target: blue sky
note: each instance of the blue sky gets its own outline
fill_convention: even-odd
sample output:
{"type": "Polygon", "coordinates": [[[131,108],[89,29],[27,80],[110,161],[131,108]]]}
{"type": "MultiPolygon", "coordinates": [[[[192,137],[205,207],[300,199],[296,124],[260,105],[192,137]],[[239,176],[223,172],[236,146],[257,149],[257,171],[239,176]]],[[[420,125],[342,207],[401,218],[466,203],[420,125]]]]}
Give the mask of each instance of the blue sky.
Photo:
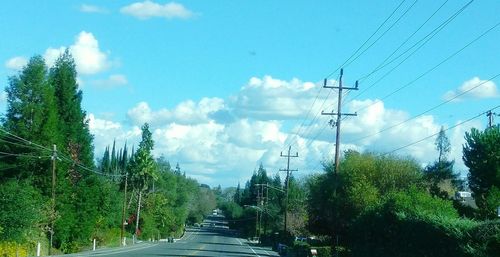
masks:
{"type": "MultiPolygon", "coordinates": [[[[211,185],[231,186],[246,180],[261,161],[271,174],[286,164],[279,154],[289,144],[301,157],[292,162],[302,176],[317,171],[319,161],[330,158],[333,147],[333,129],[323,128],[329,118],[316,115],[322,110],[333,111],[336,93],[320,88],[323,80],[329,73],[332,85],[338,77],[337,68],[390,16],[384,25],[358,53],[363,53],[344,69],[344,85],[350,85],[369,73],[436,12],[399,50],[394,57],[399,55],[416,43],[467,4],[470,0],[340,1],[76,1],[55,1],[7,1],[0,10],[0,29],[2,36],[0,51],[0,90],[8,84],[8,76],[15,75],[30,56],[41,53],[49,64],[64,47],[69,47],[76,59],[80,84],[84,94],[84,107],[88,113],[98,156],[115,137],[119,143],[138,141],[138,127],[144,122],[151,122],[157,144],[155,154],[164,155],[173,163],[178,162],[189,175],[211,185]]],[[[450,127],[499,104],[498,78],[487,81],[500,72],[500,30],[498,26],[434,70],[389,98],[383,97],[418,77],[463,47],[499,22],[500,1],[492,0],[476,0],[384,79],[373,85],[383,74],[396,65],[405,55],[360,83],[360,92],[350,92],[344,106],[345,111],[358,111],[358,117],[348,119],[344,122],[341,148],[385,152],[413,142],[437,132],[441,126],[450,127]],[[451,98],[450,103],[387,131],[362,140],[358,139],[402,122],[451,98]],[[476,85],[475,90],[456,96],[476,85]]],[[[460,161],[463,133],[471,127],[485,128],[486,117],[482,117],[447,131],[452,143],[451,157],[457,160],[457,171],[464,173],[466,169],[460,161]]],[[[403,155],[410,154],[424,165],[437,157],[431,139],[396,152],[403,155]]],[[[5,112],[5,95],[0,95],[0,112],[5,112]]]]}

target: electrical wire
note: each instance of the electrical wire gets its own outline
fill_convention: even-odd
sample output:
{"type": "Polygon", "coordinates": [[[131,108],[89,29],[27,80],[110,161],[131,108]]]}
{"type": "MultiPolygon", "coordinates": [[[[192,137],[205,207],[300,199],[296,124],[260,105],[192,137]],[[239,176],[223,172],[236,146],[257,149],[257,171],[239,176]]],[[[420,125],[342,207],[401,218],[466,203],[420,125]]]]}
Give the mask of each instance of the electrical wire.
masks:
{"type": "Polygon", "coordinates": [[[418,1],[419,0],[415,0],[404,12],[392,25],[391,24],[387,30],[386,30],[373,42],[356,57],[347,63],[342,67],[346,67],[356,60],[368,50],[376,43],[389,31],[409,12],[418,1]]]}
{"type": "Polygon", "coordinates": [[[446,0],[443,4],[436,9],[418,28],[400,44],[392,53],[388,56],[374,69],[368,74],[367,74],[363,76],[358,79],[360,82],[367,78],[379,70],[386,66],[386,62],[395,54],[414,36],[438,13],[449,0],[446,0]]]}
{"type": "Polygon", "coordinates": [[[351,100],[358,98],[369,90],[375,86],[392,73],[411,57],[417,52],[441,31],[468,7],[472,4],[473,0],[472,0],[465,5],[450,17],[420,40],[413,45],[407,49],[402,53],[387,63],[380,66],[380,68],[376,69],[369,74],[359,79],[362,80],[366,78],[377,71],[387,66],[398,59],[403,56],[409,51],[415,47],[417,47],[398,63],[373,83],[366,87],[359,93],[355,96],[351,100]]]}
{"type": "Polygon", "coordinates": [[[473,90],[476,89],[486,83],[487,83],[500,76],[500,72],[489,79],[482,82],[446,100],[422,112],[403,121],[393,125],[385,128],[376,132],[360,138],[354,140],[349,143],[354,143],[362,140],[382,133],[391,129],[399,126],[405,123],[415,119],[424,115],[432,111],[437,109],[442,106],[450,102],[455,100],[473,90]]]}
{"type": "Polygon", "coordinates": [[[378,27],[357,49],[353,52],[349,58],[348,58],[340,65],[333,71],[328,75],[327,74],[326,78],[329,78],[338,71],[360,51],[371,39],[371,38],[375,36],[378,32],[387,22],[397,11],[404,3],[407,0],[402,0],[399,4],[390,14],[378,27]]]}
{"type": "Polygon", "coordinates": [[[398,88],[380,99],[377,99],[372,103],[357,110],[357,112],[359,112],[368,108],[392,96],[402,90],[413,84],[442,65],[448,61],[453,58],[464,50],[469,47],[483,37],[495,29],[499,26],[500,26],[500,21],[493,26],[488,29],[461,48],[450,55],[434,66],[427,70],[411,81],[398,88]]]}
{"type": "MultiPolygon", "coordinates": [[[[435,136],[439,134],[441,132],[438,132],[433,134],[416,141],[411,143],[404,146],[402,146],[391,151],[387,152],[381,155],[386,155],[391,154],[402,149],[406,148],[424,141],[435,136]]],[[[497,106],[491,109],[466,120],[462,122],[455,124],[455,125],[443,130],[444,131],[446,131],[457,127],[473,120],[485,114],[489,111],[495,110],[496,109],[500,107],[500,105],[497,106]]]]}
{"type": "MultiPolygon", "coordinates": [[[[127,174],[106,174],[88,167],[76,162],[62,152],[58,152],[57,157],[61,160],[71,163],[82,169],[99,175],[111,177],[123,177],[127,174]]],[[[16,135],[0,127],[0,131],[4,132],[5,134],[9,135],[17,140],[26,144],[29,146],[34,146],[39,149],[47,151],[53,152],[53,150],[16,135]]],[[[54,156],[44,156],[25,154],[21,154],[4,152],[0,152],[0,154],[11,156],[23,157],[36,158],[48,158],[48,157],[52,158],[54,156]]]]}

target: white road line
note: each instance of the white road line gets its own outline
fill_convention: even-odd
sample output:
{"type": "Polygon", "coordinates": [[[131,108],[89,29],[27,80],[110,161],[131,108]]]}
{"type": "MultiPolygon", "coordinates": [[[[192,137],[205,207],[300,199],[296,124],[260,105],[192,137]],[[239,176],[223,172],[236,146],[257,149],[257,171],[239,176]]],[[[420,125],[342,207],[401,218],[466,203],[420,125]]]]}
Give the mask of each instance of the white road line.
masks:
{"type": "Polygon", "coordinates": [[[249,245],[247,245],[257,257],[260,257],[260,255],[258,255],[254,249],[249,245]]]}
{"type": "MultiPolygon", "coordinates": [[[[246,244],[250,249],[257,257],[261,257],[249,244],[246,244]]],[[[243,245],[243,243],[238,238],[234,238],[240,243],[238,244],[243,245]]]]}
{"type": "Polygon", "coordinates": [[[154,245],[147,245],[143,247],[135,247],[131,249],[117,249],[116,251],[96,252],[89,252],[77,254],[73,255],[73,254],[66,256],[77,257],[83,257],[91,255],[94,256],[104,256],[113,254],[117,254],[134,251],[145,249],[155,246],[157,246],[157,244],[152,244],[154,245]]]}

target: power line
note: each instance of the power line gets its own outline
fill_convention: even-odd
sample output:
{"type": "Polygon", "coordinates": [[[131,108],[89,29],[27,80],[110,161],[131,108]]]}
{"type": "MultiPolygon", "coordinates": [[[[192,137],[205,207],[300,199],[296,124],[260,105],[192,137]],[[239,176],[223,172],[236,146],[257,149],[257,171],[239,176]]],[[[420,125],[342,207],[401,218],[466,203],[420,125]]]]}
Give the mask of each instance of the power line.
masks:
{"type": "MultiPolygon", "coordinates": [[[[338,71],[345,65],[349,62],[349,64],[353,62],[351,60],[379,31],[402,6],[406,0],[402,0],[390,14],[378,27],[349,57],[337,68],[326,76],[325,77],[325,81],[338,71]]],[[[290,138],[299,136],[300,132],[304,126],[306,121],[310,114],[320,94],[323,87],[321,87],[318,92],[314,100],[305,117],[302,121],[296,133],[292,137],[288,137],[285,141],[286,146],[292,146],[293,142],[286,144],[286,142],[290,138]]],[[[390,27],[369,46],[354,59],[360,58],[359,57],[370,48],[382,37],[413,7],[418,0],[415,0],[414,2],[390,27]]],[[[322,109],[331,92],[331,90],[320,108],[322,109]]],[[[318,113],[313,119],[310,123],[311,124],[316,120],[320,113],[318,113]]]]}
{"type": "Polygon", "coordinates": [[[0,155],[4,155],[0,157],[5,157],[9,156],[20,157],[34,158],[39,159],[45,158],[49,158],[52,156],[31,155],[33,154],[27,153],[12,153],[0,151],[0,155]]]}
{"type": "MultiPolygon", "coordinates": [[[[321,86],[316,97],[308,111],[305,118],[302,121],[298,129],[291,137],[287,137],[286,141],[285,139],[285,145],[288,140],[289,139],[294,137],[297,138],[300,134],[301,131],[304,126],[307,119],[311,113],[314,107],[314,105],[319,97],[322,88],[321,86]]],[[[326,101],[331,93],[331,91],[329,91],[327,95],[320,108],[320,109],[323,108],[323,107],[326,102],[326,101]]],[[[309,124],[312,124],[316,119],[318,115],[315,115],[309,124]]],[[[293,140],[292,142],[288,143],[285,148],[293,145],[293,140]]],[[[338,79],[334,81],[334,84],[336,84],[338,79]]],[[[308,129],[309,128],[306,128],[306,132],[308,129]]],[[[326,84],[326,79],[325,82],[326,84]]]]}
{"type": "Polygon", "coordinates": [[[409,12],[418,1],[419,0],[415,0],[404,12],[402,15],[400,15],[398,19],[386,30],[371,44],[356,57],[344,65],[343,66],[344,68],[348,66],[353,62],[356,60],[368,50],[376,43],[389,31],[409,12]]]}
{"type": "Polygon", "coordinates": [[[378,32],[385,24],[396,12],[403,4],[406,0],[404,0],[399,3],[399,4],[390,14],[378,27],[356,50],[352,53],[350,57],[345,60],[344,63],[343,63],[328,75],[327,74],[326,78],[330,78],[332,75],[338,71],[349,61],[370,41],[372,37],[376,35],[378,32]]]}
{"type": "MultiPolygon", "coordinates": [[[[320,117],[321,113],[322,112],[318,112],[309,123],[309,124],[303,133],[303,135],[307,134],[309,131],[312,124],[320,117]]],[[[326,103],[326,102],[332,91],[333,90],[329,90],[327,95],[325,99],[321,105],[319,109],[323,109],[323,108],[326,103]]],[[[299,127],[299,129],[295,135],[296,137],[300,136],[300,131],[303,126],[301,127],[299,127]]],[[[323,88],[327,85],[327,81],[325,78],[324,83],[322,88],[323,88]]],[[[337,84],[338,78],[333,85],[334,86],[337,84]]],[[[293,141],[288,145],[289,146],[293,145],[293,141]]],[[[340,79],[340,74],[339,77],[340,79]]]]}
{"type": "Polygon", "coordinates": [[[430,108],[425,111],[420,113],[417,115],[413,116],[410,118],[391,126],[385,128],[376,132],[360,138],[351,141],[351,143],[357,142],[364,139],[374,136],[389,130],[417,118],[434,110],[452,101],[457,99],[462,96],[488,82],[500,76],[500,72],[489,79],[482,82],[472,87],[467,90],[460,93],[430,108]]]}
{"type": "Polygon", "coordinates": [[[357,110],[358,112],[362,110],[366,109],[390,97],[400,91],[413,84],[420,79],[433,71],[454,57],[473,44],[496,28],[500,25],[500,21],[498,23],[491,27],[487,30],[471,41],[461,48],[450,55],[434,66],[427,70],[411,81],[398,88],[380,99],[376,99],[373,103],[361,108],[357,110]]]}
{"type": "MultiPolygon", "coordinates": [[[[100,175],[111,177],[124,177],[124,174],[107,174],[93,169],[85,166],[73,160],[69,157],[59,152],[57,159],[66,161],[75,165],[84,170],[100,175]]],[[[39,149],[51,152],[52,154],[53,150],[31,141],[16,135],[0,127],[0,131],[1,131],[15,139],[26,144],[29,146],[33,146],[39,149]]],[[[53,157],[51,156],[42,156],[34,155],[20,154],[14,153],[0,152],[0,154],[4,154],[4,155],[8,154],[11,156],[16,156],[25,157],[36,158],[53,157]]]]}
{"type": "Polygon", "coordinates": [[[363,76],[360,80],[366,79],[367,77],[390,64],[406,54],[409,51],[416,47],[416,48],[392,68],[384,74],[372,84],[368,86],[353,98],[354,99],[359,97],[375,86],[393,72],[411,57],[430,41],[433,38],[461,13],[474,1],[472,0],[464,6],[441,24],[425,36],[420,40],[396,57],[372,71],[370,74],[363,76]]]}
{"type": "MultiPolygon", "coordinates": [[[[385,67],[396,60],[416,46],[430,36],[433,37],[453,20],[474,1],[472,0],[447,19],[421,39],[415,43],[410,47],[404,51],[399,55],[388,62],[387,61],[395,54],[419,31],[436,15],[449,0],[447,0],[440,6],[409,36],[388,56],[374,69],[369,73],[359,78],[360,82],[364,80],[379,70],[385,67]]],[[[425,41],[424,44],[428,42],[429,41],[425,41]]]]}
{"type": "MultiPolygon", "coordinates": [[[[395,152],[400,150],[411,146],[419,143],[435,136],[439,134],[441,132],[438,132],[426,137],[406,145],[395,149],[391,151],[387,152],[381,155],[387,155],[395,152]]],[[[452,129],[471,121],[500,107],[500,105],[497,106],[487,111],[481,113],[475,116],[448,128],[443,130],[446,131],[452,129]]]]}

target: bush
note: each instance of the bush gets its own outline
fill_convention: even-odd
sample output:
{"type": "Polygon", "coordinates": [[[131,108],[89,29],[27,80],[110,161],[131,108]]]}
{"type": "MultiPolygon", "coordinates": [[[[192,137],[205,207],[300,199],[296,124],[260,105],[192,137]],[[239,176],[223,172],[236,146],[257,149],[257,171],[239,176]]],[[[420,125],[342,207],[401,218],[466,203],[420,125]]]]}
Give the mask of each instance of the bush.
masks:
{"type": "Polygon", "coordinates": [[[424,256],[431,257],[435,256],[476,257],[497,256],[500,251],[500,222],[478,222],[466,219],[460,219],[450,202],[439,199],[414,190],[409,191],[393,194],[386,199],[385,203],[359,217],[353,225],[349,240],[349,244],[353,257],[387,256],[400,257],[415,257],[424,256]]]}
{"type": "Polygon", "coordinates": [[[299,241],[295,241],[292,246],[287,249],[287,257],[307,257],[311,256],[310,250],[310,246],[308,243],[299,241]]]}
{"type": "Polygon", "coordinates": [[[317,250],[318,255],[316,256],[321,257],[332,257],[333,255],[333,251],[331,247],[312,247],[312,248],[317,250]]]}
{"type": "Polygon", "coordinates": [[[464,245],[464,250],[469,256],[480,257],[498,256],[500,253],[500,221],[488,221],[481,223],[469,231],[470,239],[465,247],[464,245]]]}
{"type": "Polygon", "coordinates": [[[12,242],[0,242],[0,256],[5,257],[27,256],[28,256],[28,248],[27,244],[20,244],[12,242]]]}

